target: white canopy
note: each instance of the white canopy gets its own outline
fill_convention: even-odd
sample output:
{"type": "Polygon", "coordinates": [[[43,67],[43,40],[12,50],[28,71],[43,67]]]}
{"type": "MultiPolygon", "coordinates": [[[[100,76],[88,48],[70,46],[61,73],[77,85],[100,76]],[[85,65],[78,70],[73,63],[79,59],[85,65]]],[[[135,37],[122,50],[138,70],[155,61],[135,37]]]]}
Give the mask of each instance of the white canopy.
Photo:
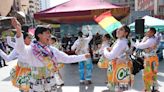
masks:
{"type": "MultiPolygon", "coordinates": [[[[153,17],[149,16],[145,15],[147,16],[142,17],[144,18],[141,18],[145,20],[144,26],[145,24],[145,28],[153,27],[157,29],[157,31],[164,31],[164,20],[153,17]]],[[[135,22],[132,23],[128,26],[132,29],[130,30],[134,30],[135,26],[135,22]]]]}

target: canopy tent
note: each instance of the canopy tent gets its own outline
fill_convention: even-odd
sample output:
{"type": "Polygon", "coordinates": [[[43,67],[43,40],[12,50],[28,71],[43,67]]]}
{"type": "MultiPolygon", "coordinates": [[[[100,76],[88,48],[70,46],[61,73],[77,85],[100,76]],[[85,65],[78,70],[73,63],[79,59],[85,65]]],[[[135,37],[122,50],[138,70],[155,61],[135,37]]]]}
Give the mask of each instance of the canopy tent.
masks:
{"type": "MultiPolygon", "coordinates": [[[[142,18],[143,20],[144,18],[145,23],[144,21],[145,29],[151,28],[149,27],[152,27],[157,28],[155,29],[159,32],[164,32],[164,20],[159,19],[154,17],[148,16],[147,15],[142,18]]],[[[134,22],[129,25],[129,26],[132,31],[136,30],[135,29],[135,22],[134,22]]]]}
{"type": "Polygon", "coordinates": [[[130,10],[130,8],[129,7],[125,7],[113,5],[108,2],[106,2],[103,0],[71,0],[69,1],[64,3],[53,7],[46,10],[41,11],[35,14],[34,13],[34,18],[43,22],[52,23],[72,23],[87,22],[94,21],[94,16],[97,16],[106,11],[108,11],[110,10],[113,16],[117,18],[119,20],[125,17],[129,14],[130,10]]]}

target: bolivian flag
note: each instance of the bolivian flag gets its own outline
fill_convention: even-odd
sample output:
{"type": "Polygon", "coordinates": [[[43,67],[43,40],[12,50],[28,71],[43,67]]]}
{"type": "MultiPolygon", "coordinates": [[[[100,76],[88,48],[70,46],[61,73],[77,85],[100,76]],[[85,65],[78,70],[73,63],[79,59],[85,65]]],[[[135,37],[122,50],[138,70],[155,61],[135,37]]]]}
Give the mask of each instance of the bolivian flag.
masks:
{"type": "Polygon", "coordinates": [[[118,28],[120,28],[122,25],[119,21],[115,19],[109,11],[104,13],[103,13],[99,16],[95,18],[95,21],[106,31],[111,35],[112,32],[118,28]]]}

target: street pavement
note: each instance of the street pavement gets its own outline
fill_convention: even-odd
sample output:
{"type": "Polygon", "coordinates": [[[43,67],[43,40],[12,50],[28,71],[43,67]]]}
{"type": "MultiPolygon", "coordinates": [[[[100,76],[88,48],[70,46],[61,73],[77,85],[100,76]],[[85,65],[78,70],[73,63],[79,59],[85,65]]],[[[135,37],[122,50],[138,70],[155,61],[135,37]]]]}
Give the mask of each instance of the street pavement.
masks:
{"type": "MultiPolygon", "coordinates": [[[[92,80],[93,84],[89,85],[80,85],[79,83],[79,79],[78,64],[66,64],[64,68],[60,70],[62,76],[65,83],[66,84],[62,87],[58,89],[58,92],[110,92],[106,90],[108,89],[107,88],[105,82],[106,70],[100,69],[98,68],[96,64],[94,64],[93,72],[93,76],[92,80]]],[[[10,70],[16,65],[17,60],[13,60],[13,61],[6,63],[9,65],[0,69],[0,92],[19,92],[19,90],[11,84],[9,74],[10,74],[10,70]]],[[[133,88],[125,92],[140,92],[144,89],[143,88],[142,71],[135,76],[135,80],[133,88]]],[[[160,92],[164,92],[164,60],[160,62],[159,67],[158,78],[159,88],[160,92]]]]}

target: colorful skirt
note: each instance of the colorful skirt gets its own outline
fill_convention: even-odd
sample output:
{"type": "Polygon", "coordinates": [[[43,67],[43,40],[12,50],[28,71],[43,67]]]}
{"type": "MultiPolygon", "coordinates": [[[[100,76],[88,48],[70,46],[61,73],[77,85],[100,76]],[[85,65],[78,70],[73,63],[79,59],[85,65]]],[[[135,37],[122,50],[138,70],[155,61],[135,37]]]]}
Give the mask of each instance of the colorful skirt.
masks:
{"type": "Polygon", "coordinates": [[[143,74],[144,72],[143,77],[145,90],[150,91],[152,86],[156,86],[157,82],[157,75],[159,62],[158,61],[158,57],[156,56],[151,56],[144,59],[144,70],[143,74]]]}
{"type": "Polygon", "coordinates": [[[31,70],[30,85],[30,92],[57,92],[57,87],[56,80],[54,76],[55,72],[53,72],[49,71],[46,67],[32,67],[31,70]]]}
{"type": "Polygon", "coordinates": [[[63,63],[58,63],[57,66],[57,71],[58,71],[65,66],[64,65],[63,63]]]}
{"type": "Polygon", "coordinates": [[[17,63],[16,67],[13,68],[10,73],[11,81],[14,86],[19,88],[21,90],[25,91],[29,91],[29,83],[31,72],[30,74],[31,70],[31,69],[27,67],[22,66],[18,64],[17,63]]]}
{"type": "Polygon", "coordinates": [[[36,79],[32,78],[30,80],[30,88],[29,92],[57,92],[57,87],[54,76],[50,76],[50,77],[40,79],[36,79]]]}
{"type": "Polygon", "coordinates": [[[112,91],[123,90],[121,91],[128,90],[129,87],[132,87],[134,80],[134,76],[130,73],[132,73],[132,63],[131,61],[127,61],[116,59],[118,60],[114,60],[111,62],[109,62],[108,70],[107,71],[108,85],[107,85],[110,90],[112,91]]]}

